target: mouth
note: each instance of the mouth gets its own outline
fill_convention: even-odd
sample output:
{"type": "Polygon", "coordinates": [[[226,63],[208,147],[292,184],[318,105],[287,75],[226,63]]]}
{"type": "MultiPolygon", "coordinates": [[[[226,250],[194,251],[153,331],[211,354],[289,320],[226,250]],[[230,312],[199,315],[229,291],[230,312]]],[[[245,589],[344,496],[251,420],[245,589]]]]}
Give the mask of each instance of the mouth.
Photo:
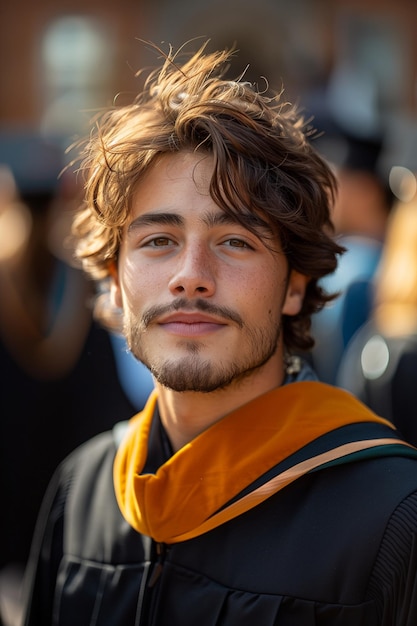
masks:
{"type": "Polygon", "coordinates": [[[157,323],[160,327],[172,334],[190,337],[194,337],[206,335],[220,330],[228,325],[226,321],[205,314],[194,312],[187,313],[178,311],[169,315],[160,318],[157,323]]]}

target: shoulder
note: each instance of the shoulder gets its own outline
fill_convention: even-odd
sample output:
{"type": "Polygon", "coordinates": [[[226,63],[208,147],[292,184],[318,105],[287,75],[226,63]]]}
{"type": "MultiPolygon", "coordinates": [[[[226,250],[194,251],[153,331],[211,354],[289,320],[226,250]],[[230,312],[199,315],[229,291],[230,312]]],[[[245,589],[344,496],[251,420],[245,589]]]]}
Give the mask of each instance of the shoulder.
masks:
{"type": "Polygon", "coordinates": [[[393,559],[398,563],[408,554],[411,547],[417,541],[417,458],[398,456],[370,458],[325,470],[320,478],[318,475],[316,485],[325,511],[333,513],[333,519],[338,519],[339,540],[345,538],[346,542],[352,541],[352,529],[360,553],[376,550],[375,556],[378,552],[381,565],[388,571],[391,565],[388,555],[395,545],[393,559]]]}
{"type": "Polygon", "coordinates": [[[61,462],[53,474],[43,499],[37,522],[37,528],[35,534],[35,543],[47,534],[61,534],[63,525],[63,520],[67,517],[69,504],[74,498],[74,493],[78,493],[83,491],[91,494],[94,489],[94,484],[98,477],[102,475],[103,467],[109,466],[115,454],[116,446],[112,430],[98,434],[76,448],[65,458],[61,462]]]}
{"type": "MultiPolygon", "coordinates": [[[[386,607],[397,606],[403,616],[409,613],[415,615],[417,606],[408,590],[414,588],[416,584],[417,560],[417,490],[415,489],[397,503],[385,525],[384,532],[379,543],[371,574],[369,578],[367,592],[369,597],[376,599],[379,605],[386,607]]],[[[416,463],[414,465],[414,472],[416,472],[416,463]]],[[[410,623],[414,623],[414,618],[411,619],[410,623]]]]}
{"type": "MultiPolygon", "coordinates": [[[[121,559],[120,549],[124,553],[123,543],[117,540],[122,536],[133,534],[121,514],[115,496],[113,484],[113,464],[118,445],[125,426],[124,422],[113,429],[102,433],[89,440],[78,447],[61,463],[54,476],[45,500],[43,517],[47,525],[57,528],[62,527],[62,535],[58,540],[62,553],[74,555],[81,559],[121,559]]],[[[133,556],[122,556],[129,561],[133,556]]],[[[127,551],[132,544],[127,543],[127,551]]]]}
{"type": "Polygon", "coordinates": [[[121,422],[112,429],[101,433],[81,444],[63,459],[55,471],[46,491],[38,520],[38,526],[44,530],[47,525],[59,526],[63,518],[73,517],[75,504],[78,500],[81,504],[76,508],[88,511],[94,510],[92,498],[97,502],[97,495],[99,491],[101,499],[111,499],[113,495],[112,468],[121,433],[125,426],[125,422],[121,422]]]}
{"type": "Polygon", "coordinates": [[[58,469],[57,472],[61,479],[65,481],[66,477],[74,474],[89,472],[93,473],[108,459],[113,460],[116,451],[127,429],[129,421],[122,421],[115,424],[113,428],[96,435],[80,445],[76,448],[63,460],[58,469]]]}
{"type": "Polygon", "coordinates": [[[74,502],[79,502],[79,507],[84,507],[86,511],[93,508],[90,503],[93,493],[96,501],[98,497],[110,499],[113,495],[113,481],[112,477],[114,460],[116,452],[127,426],[128,422],[119,422],[110,430],[100,433],[79,446],[63,460],[56,473],[55,480],[61,490],[66,494],[67,506],[74,508],[74,502]]]}

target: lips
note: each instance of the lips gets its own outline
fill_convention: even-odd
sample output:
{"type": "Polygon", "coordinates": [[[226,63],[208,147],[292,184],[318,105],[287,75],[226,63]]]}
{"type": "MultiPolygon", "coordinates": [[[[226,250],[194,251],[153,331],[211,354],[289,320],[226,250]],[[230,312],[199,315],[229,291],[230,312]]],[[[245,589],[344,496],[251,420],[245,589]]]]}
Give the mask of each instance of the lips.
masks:
{"type": "Polygon", "coordinates": [[[226,322],[220,320],[214,317],[203,313],[197,312],[189,312],[191,313],[183,312],[179,312],[177,311],[166,316],[162,316],[158,321],[159,324],[174,323],[192,324],[205,323],[219,324],[224,325],[226,322]]]}
{"type": "Polygon", "coordinates": [[[214,317],[202,313],[194,312],[187,313],[178,311],[169,315],[161,317],[156,323],[170,333],[186,336],[195,336],[202,335],[218,331],[227,325],[227,323],[214,317]]]}

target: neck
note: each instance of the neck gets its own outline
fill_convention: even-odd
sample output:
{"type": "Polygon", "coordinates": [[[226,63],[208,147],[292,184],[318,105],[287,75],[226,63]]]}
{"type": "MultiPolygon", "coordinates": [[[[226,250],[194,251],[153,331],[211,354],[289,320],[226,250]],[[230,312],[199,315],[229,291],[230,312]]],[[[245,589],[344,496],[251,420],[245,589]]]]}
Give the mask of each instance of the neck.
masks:
{"type": "Polygon", "coordinates": [[[259,370],[242,380],[232,383],[227,387],[209,393],[195,392],[177,392],[155,383],[158,391],[158,403],[161,420],[167,433],[174,451],[177,451],[227,414],[237,409],[257,397],[281,385],[284,378],[284,372],[283,361],[274,358],[259,370]]]}

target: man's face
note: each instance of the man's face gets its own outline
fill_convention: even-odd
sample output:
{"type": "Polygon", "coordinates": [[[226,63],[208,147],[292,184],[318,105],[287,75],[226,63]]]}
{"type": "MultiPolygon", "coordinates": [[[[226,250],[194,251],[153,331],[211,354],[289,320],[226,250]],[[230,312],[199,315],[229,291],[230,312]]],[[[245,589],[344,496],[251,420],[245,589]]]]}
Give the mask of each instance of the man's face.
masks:
{"type": "Polygon", "coordinates": [[[117,272],[112,289],[114,303],[123,308],[125,332],[131,352],[149,368],[159,383],[175,391],[209,392],[219,388],[225,388],[267,368],[279,371],[282,366],[281,313],[296,314],[301,306],[303,294],[292,288],[292,274],[288,275],[288,265],[276,237],[271,240],[271,231],[254,234],[225,214],[210,197],[209,184],[213,167],[212,157],[205,155],[185,152],[165,156],[151,169],[135,190],[130,217],[123,233],[117,272]]]}

